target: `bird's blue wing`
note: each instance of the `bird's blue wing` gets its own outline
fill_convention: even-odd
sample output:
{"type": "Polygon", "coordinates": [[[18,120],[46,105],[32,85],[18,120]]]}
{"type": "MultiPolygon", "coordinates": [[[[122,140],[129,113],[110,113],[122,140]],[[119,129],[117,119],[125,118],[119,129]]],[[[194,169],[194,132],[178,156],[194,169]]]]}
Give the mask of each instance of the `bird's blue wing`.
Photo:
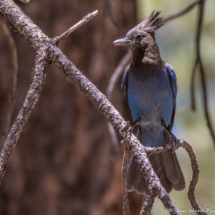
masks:
{"type": "Polygon", "coordinates": [[[165,63],[166,70],[169,78],[170,83],[173,93],[174,104],[173,109],[171,120],[171,122],[168,126],[169,130],[171,131],[173,126],[175,114],[176,108],[176,104],[177,88],[177,82],[176,75],[171,65],[167,63],[165,63]]]}
{"type": "Polygon", "coordinates": [[[130,66],[126,67],[123,77],[121,84],[121,89],[126,98],[127,101],[127,97],[128,83],[128,78],[129,72],[128,74],[129,67],[130,66]]]}

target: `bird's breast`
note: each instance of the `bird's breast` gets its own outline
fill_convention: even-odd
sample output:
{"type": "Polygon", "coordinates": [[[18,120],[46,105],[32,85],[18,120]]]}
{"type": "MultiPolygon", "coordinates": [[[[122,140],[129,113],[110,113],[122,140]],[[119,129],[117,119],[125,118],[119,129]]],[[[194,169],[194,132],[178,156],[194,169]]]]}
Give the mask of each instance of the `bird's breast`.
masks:
{"type": "Polygon", "coordinates": [[[146,126],[154,124],[152,125],[160,124],[162,119],[167,123],[171,122],[171,118],[173,109],[173,93],[169,81],[168,76],[165,71],[149,71],[145,72],[143,71],[139,72],[132,71],[129,73],[128,88],[127,94],[128,98],[129,105],[131,110],[134,121],[141,119],[141,123],[146,126]]]}

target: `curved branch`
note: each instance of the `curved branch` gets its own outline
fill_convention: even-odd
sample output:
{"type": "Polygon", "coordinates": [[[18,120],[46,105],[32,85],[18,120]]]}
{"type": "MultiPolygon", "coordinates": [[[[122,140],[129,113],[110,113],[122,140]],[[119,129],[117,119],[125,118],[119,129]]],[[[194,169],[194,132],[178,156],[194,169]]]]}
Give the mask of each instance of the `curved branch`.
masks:
{"type": "Polygon", "coordinates": [[[179,12],[175,14],[171,15],[164,19],[164,22],[167,22],[177,18],[184,15],[190,11],[190,10],[194,8],[194,6],[195,6],[200,3],[201,0],[197,0],[199,1],[194,2],[191,4],[186,8],[179,12]]]}
{"type": "Polygon", "coordinates": [[[114,71],[110,79],[107,90],[107,97],[110,101],[111,99],[112,93],[117,81],[118,81],[118,80],[120,76],[124,71],[126,67],[130,62],[132,59],[132,54],[130,50],[129,50],[122,59],[119,63],[115,70],[114,71]]]}
{"type": "MultiPolygon", "coordinates": [[[[115,86],[120,76],[124,71],[127,65],[128,65],[132,58],[132,54],[130,50],[129,50],[122,59],[119,63],[115,70],[114,71],[110,79],[107,90],[107,99],[111,101],[112,94],[115,86]]],[[[118,140],[115,132],[112,126],[108,123],[108,128],[111,138],[113,146],[114,152],[113,150],[113,155],[114,157],[117,153],[118,154],[119,149],[118,140]]]]}
{"type": "Polygon", "coordinates": [[[198,164],[194,150],[192,148],[186,141],[177,139],[174,137],[172,137],[169,143],[164,146],[154,148],[152,147],[145,147],[145,150],[148,155],[150,155],[156,153],[160,153],[164,151],[173,149],[174,150],[176,148],[181,147],[185,149],[189,155],[191,161],[191,165],[193,174],[191,178],[189,187],[188,192],[188,197],[190,201],[192,206],[199,215],[204,215],[206,214],[202,208],[199,205],[196,199],[195,194],[195,188],[197,184],[199,176],[199,169],[198,164]]]}
{"type": "Polygon", "coordinates": [[[107,8],[109,16],[111,20],[115,26],[117,28],[124,34],[126,34],[127,33],[124,27],[119,23],[115,20],[112,9],[112,4],[111,0],[107,0],[107,8]]]}
{"type": "Polygon", "coordinates": [[[199,4],[199,17],[197,29],[196,38],[196,51],[197,55],[192,74],[191,83],[191,94],[192,110],[194,110],[196,109],[194,89],[194,84],[195,72],[198,65],[200,66],[200,71],[202,86],[203,98],[204,108],[204,112],[207,124],[209,130],[215,146],[215,135],[209,112],[208,103],[207,91],[206,84],[205,72],[201,56],[200,45],[202,29],[202,25],[203,21],[204,13],[205,0],[201,0],[199,4]]]}

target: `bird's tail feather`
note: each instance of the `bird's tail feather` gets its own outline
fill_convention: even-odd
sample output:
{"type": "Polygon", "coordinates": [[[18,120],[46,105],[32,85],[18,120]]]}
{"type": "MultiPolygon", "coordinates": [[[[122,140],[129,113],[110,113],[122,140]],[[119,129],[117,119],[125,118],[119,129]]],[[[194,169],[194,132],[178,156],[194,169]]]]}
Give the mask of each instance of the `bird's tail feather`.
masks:
{"type": "Polygon", "coordinates": [[[145,194],[145,190],[146,190],[145,186],[145,182],[143,176],[143,174],[140,169],[137,162],[135,160],[133,155],[131,155],[130,163],[127,172],[127,188],[129,192],[136,190],[137,193],[141,194],[145,194]]]}
{"type": "MultiPolygon", "coordinates": [[[[168,193],[172,190],[172,188],[178,191],[183,190],[185,187],[185,180],[181,169],[177,158],[176,154],[171,152],[170,150],[157,154],[150,155],[148,158],[155,172],[159,178],[162,184],[168,193]]],[[[137,193],[141,194],[145,194],[146,190],[145,182],[143,176],[143,174],[140,169],[137,162],[135,160],[133,155],[131,155],[130,163],[127,172],[127,187],[129,192],[136,190],[137,193]]],[[[164,132],[164,144],[167,143],[166,135],[164,132]]]]}

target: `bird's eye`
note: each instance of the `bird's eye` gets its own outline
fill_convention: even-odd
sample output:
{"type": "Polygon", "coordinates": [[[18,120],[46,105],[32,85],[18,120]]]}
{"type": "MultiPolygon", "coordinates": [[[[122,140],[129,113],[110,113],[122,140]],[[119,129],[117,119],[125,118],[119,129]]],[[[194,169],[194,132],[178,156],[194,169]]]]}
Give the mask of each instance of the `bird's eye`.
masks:
{"type": "Polygon", "coordinates": [[[137,39],[141,39],[142,37],[142,35],[137,35],[136,37],[137,39]]]}

